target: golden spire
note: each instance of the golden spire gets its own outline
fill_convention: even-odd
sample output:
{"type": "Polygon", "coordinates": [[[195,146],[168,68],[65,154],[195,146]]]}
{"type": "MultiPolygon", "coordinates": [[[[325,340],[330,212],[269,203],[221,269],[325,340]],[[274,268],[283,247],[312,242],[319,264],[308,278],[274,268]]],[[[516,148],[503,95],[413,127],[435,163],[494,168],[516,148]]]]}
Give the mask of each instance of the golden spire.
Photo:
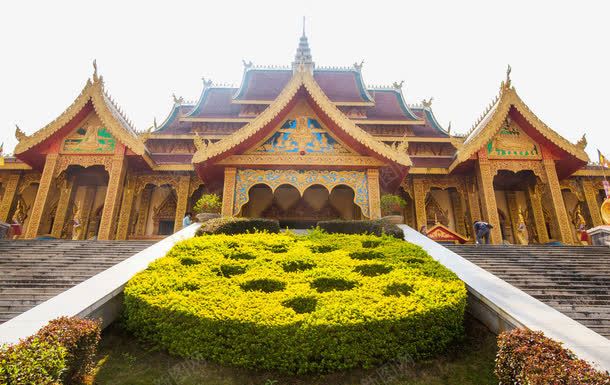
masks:
{"type": "Polygon", "coordinates": [[[15,136],[18,141],[20,141],[27,137],[27,136],[20,128],[17,124],[15,124],[16,128],[15,132],[15,136]]]}
{"type": "Polygon", "coordinates": [[[293,64],[293,70],[301,68],[301,65],[307,66],[313,70],[314,63],[312,59],[311,51],[308,43],[308,39],[305,32],[305,17],[303,17],[303,30],[302,35],[300,38],[299,43],[293,64]]]}
{"type": "Polygon", "coordinates": [[[580,140],[576,143],[577,146],[583,149],[585,149],[587,145],[586,133],[584,133],[580,140]]]}
{"type": "Polygon", "coordinates": [[[94,81],[97,81],[98,77],[98,70],[96,60],[95,58],[93,61],[93,66],[94,70],[93,77],[94,81]]]}

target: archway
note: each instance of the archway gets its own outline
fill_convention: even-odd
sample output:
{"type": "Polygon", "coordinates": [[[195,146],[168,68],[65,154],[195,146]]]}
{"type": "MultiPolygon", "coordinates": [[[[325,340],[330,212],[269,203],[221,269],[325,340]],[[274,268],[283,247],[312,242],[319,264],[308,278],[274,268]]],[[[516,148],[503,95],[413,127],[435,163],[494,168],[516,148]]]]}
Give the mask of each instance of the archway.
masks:
{"type": "Polygon", "coordinates": [[[258,217],[278,219],[282,227],[299,228],[309,228],[316,225],[317,221],[332,219],[362,219],[361,209],[354,202],[355,193],[350,187],[343,185],[336,186],[329,192],[327,188],[321,185],[313,185],[307,188],[301,195],[298,189],[291,185],[285,184],[278,186],[274,191],[268,186],[264,184],[255,184],[248,191],[248,202],[242,207],[241,215],[245,217],[258,217]]]}
{"type": "Polygon", "coordinates": [[[162,184],[146,183],[141,186],[139,194],[139,198],[133,208],[132,223],[129,227],[129,238],[136,239],[158,237],[172,234],[174,229],[177,198],[175,190],[171,184],[167,183],[162,184]]]}

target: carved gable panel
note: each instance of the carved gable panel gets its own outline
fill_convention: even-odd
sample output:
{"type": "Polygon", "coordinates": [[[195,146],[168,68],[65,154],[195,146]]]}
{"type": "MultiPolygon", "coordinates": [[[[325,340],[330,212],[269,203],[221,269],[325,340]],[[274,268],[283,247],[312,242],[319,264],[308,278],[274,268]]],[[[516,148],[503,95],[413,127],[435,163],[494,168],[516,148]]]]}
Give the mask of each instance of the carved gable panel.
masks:
{"type": "Polygon", "coordinates": [[[64,139],[62,145],[62,153],[106,153],[110,154],[115,152],[116,140],[104,126],[99,118],[96,114],[92,113],[79,124],[77,128],[64,139]]]}
{"type": "Polygon", "coordinates": [[[527,135],[523,131],[515,122],[507,122],[500,130],[487,144],[486,148],[489,159],[532,159],[537,160],[542,158],[540,146],[527,135]]]}

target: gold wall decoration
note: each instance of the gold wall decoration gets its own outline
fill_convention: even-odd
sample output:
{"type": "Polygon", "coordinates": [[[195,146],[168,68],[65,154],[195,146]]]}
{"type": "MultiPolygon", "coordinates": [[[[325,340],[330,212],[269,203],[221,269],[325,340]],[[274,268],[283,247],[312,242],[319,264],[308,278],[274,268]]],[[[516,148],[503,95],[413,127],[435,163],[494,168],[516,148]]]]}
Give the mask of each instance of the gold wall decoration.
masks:
{"type": "Polygon", "coordinates": [[[487,153],[489,159],[542,159],[540,146],[535,142],[519,127],[513,122],[509,122],[499,130],[493,138],[489,140],[486,147],[487,153]]]}
{"type": "Polygon", "coordinates": [[[103,153],[112,154],[116,146],[116,140],[113,136],[104,126],[96,114],[92,113],[70,134],[63,140],[62,147],[62,152],[69,153],[103,153]]]}

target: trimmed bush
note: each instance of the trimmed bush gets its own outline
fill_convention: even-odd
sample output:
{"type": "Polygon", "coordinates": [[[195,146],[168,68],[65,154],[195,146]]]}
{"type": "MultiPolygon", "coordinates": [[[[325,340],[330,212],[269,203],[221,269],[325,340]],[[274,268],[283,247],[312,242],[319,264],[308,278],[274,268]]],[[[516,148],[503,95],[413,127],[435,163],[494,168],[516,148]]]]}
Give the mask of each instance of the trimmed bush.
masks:
{"type": "Polygon", "coordinates": [[[222,218],[217,218],[206,221],[197,231],[197,235],[212,234],[240,234],[266,231],[270,233],[279,233],[280,229],[279,223],[277,220],[261,218],[242,218],[224,217],[222,218]]]}
{"type": "Polygon", "coordinates": [[[396,224],[392,224],[382,220],[332,220],[328,221],[321,221],[317,223],[317,226],[328,233],[355,234],[371,234],[379,236],[385,235],[389,235],[399,239],[404,239],[404,233],[396,224]]]}
{"type": "Polygon", "coordinates": [[[91,383],[91,376],[95,363],[94,359],[100,339],[101,330],[100,322],[77,318],[62,317],[51,321],[33,336],[26,339],[17,344],[6,347],[0,348],[0,384],[61,384],[78,385],[91,383]]]}
{"type": "Polygon", "coordinates": [[[152,263],[148,269],[136,275],[125,287],[125,324],[134,334],[174,354],[245,367],[297,372],[325,372],[356,367],[369,367],[406,355],[420,360],[444,351],[447,346],[462,337],[466,292],[463,282],[415,245],[387,236],[331,234],[314,231],[307,235],[255,233],[235,236],[207,235],[180,242],[164,257],[152,263]],[[379,253],[374,262],[351,258],[350,253],[373,251],[379,253]],[[230,276],[218,274],[227,265],[243,267],[244,273],[230,276]],[[387,287],[402,285],[411,289],[408,294],[386,295],[387,287]],[[255,259],[231,259],[235,250],[247,250],[255,259]],[[186,282],[199,284],[200,289],[189,292],[176,290],[186,282]],[[195,258],[202,263],[186,266],[180,262],[185,257],[195,258]],[[412,257],[425,262],[415,264],[409,262],[412,257]],[[374,249],[362,247],[368,243],[376,245],[374,249]]]}
{"type": "Polygon", "coordinates": [[[581,385],[605,385],[610,384],[610,375],[595,370],[587,362],[577,358],[570,350],[564,348],[561,343],[548,338],[541,332],[536,332],[524,329],[517,329],[503,333],[498,337],[498,350],[495,371],[501,385],[553,385],[558,384],[581,385]]]}

